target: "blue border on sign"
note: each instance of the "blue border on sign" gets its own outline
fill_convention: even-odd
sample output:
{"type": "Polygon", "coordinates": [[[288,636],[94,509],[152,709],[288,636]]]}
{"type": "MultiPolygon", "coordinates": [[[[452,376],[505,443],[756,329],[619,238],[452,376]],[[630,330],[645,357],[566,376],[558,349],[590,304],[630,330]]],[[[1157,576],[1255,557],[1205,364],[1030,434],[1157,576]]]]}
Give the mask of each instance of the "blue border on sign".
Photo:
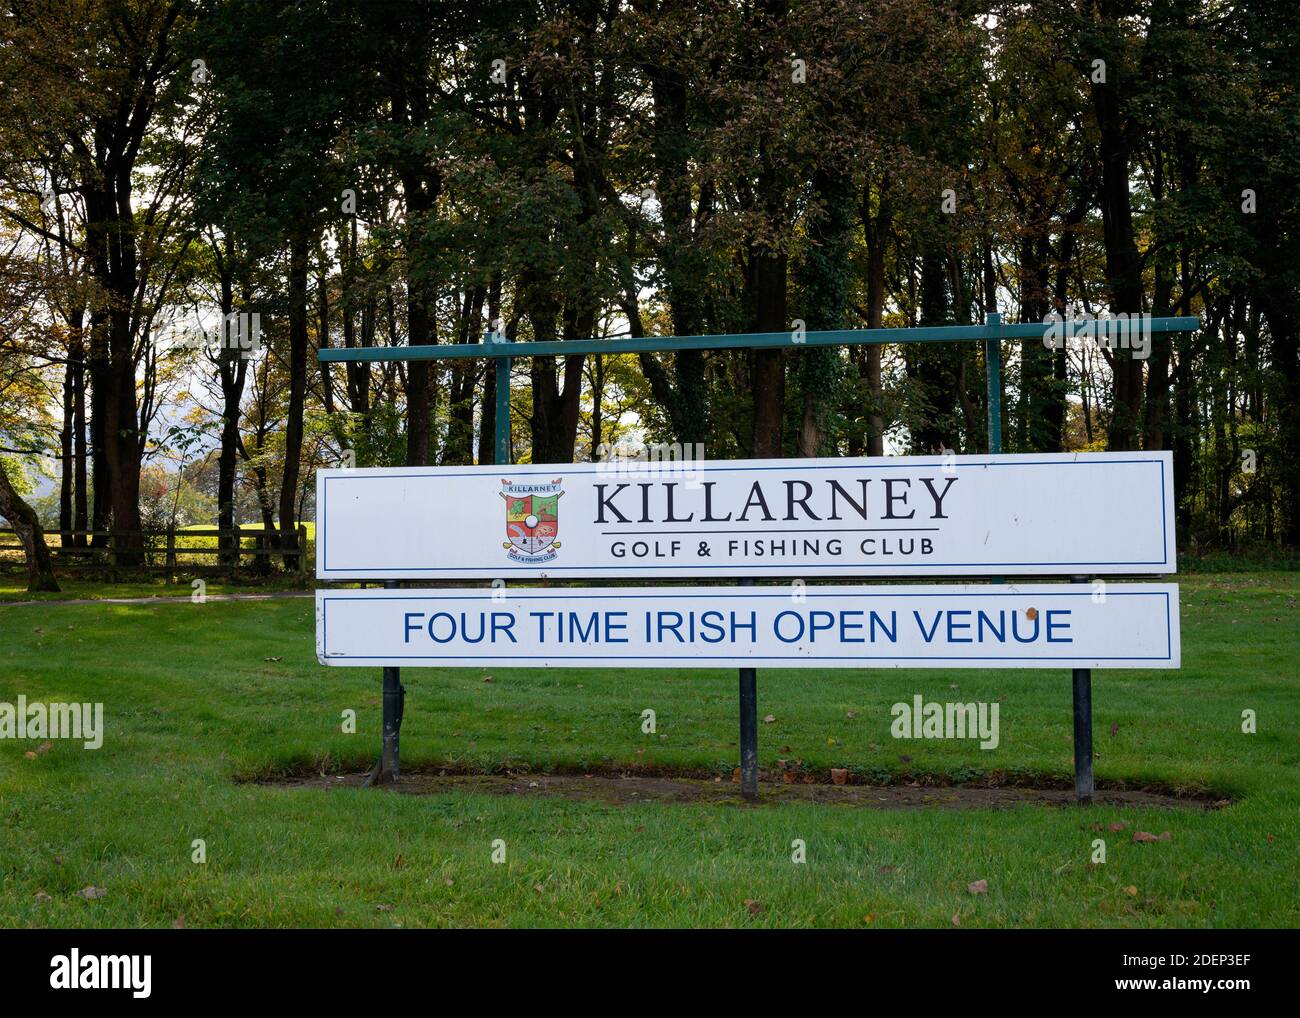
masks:
{"type": "MultiPolygon", "coordinates": [[[[740,660],[759,662],[777,660],[896,660],[900,661],[949,660],[1020,662],[1025,660],[1146,661],[1167,661],[1172,659],[1172,604],[1169,591],[1139,591],[1107,590],[1106,597],[1164,597],[1166,618],[1166,651],[1164,656],[1142,656],[1036,655],[1032,658],[1001,655],[987,656],[948,655],[828,655],[815,658],[797,654],[784,655],[764,654],[740,660]]],[[[1033,597],[1091,597],[1091,590],[1063,590],[1026,592],[971,591],[967,592],[832,592],[826,593],[806,592],[806,598],[1033,597]]],[[[629,598],[625,591],[617,595],[547,591],[544,596],[523,595],[525,600],[673,600],[735,598],[790,599],[789,591],[780,592],[671,594],[638,594],[629,598]]],[[[736,655],[712,655],[693,652],[680,654],[619,654],[606,657],[585,655],[520,655],[509,660],[574,660],[595,661],[703,659],[736,662],[736,655]]],[[[376,594],[364,597],[324,590],[321,615],[322,646],[328,650],[328,608],[332,601],[430,600],[418,594],[376,594]]],[[[350,655],[325,653],[328,660],[419,660],[439,662],[467,661],[473,662],[493,655],[350,655]]],[[[478,594],[441,596],[438,601],[492,601],[491,591],[478,594]]]]}
{"type": "MultiPolygon", "coordinates": [[[[1158,559],[1107,561],[1068,560],[1049,562],[921,562],[908,564],[905,569],[934,568],[1056,567],[1066,571],[1093,566],[1168,566],[1168,527],[1164,463],[1159,457],[1101,461],[1073,460],[1019,461],[995,460],[967,464],[974,467],[1096,465],[1102,464],[1131,465],[1154,464],[1159,469],[1162,536],[1162,556],[1158,559]]],[[[549,565],[542,571],[536,566],[510,566],[494,564],[469,566],[403,567],[403,574],[430,573],[446,574],[491,571],[497,576],[526,573],[599,570],[602,574],[615,571],[614,567],[583,565],[549,565]]],[[[637,565],[621,571],[631,576],[649,570],[695,571],[701,569],[717,569],[733,575],[742,570],[758,570],[773,574],[773,563],[737,564],[715,563],[637,565]]],[[[322,572],[330,573],[326,520],[327,490],[330,480],[362,480],[361,476],[328,475],[323,478],[322,497],[318,506],[317,549],[322,558],[322,572]]],[[[819,563],[815,567],[822,576],[829,570],[840,570],[851,575],[861,575],[867,570],[898,570],[898,563],[857,563],[847,564],[819,563]]],[[[804,466],[793,461],[778,467],[708,467],[709,472],[784,470],[842,470],[842,465],[804,466]]],[[[461,477],[470,476],[460,472],[414,470],[382,475],[384,479],[461,477]]],[[[553,473],[558,466],[562,466],[566,473],[582,475],[601,472],[590,465],[576,465],[543,465],[529,473],[553,473]]],[[[335,569],[344,573],[344,578],[363,578],[368,574],[391,574],[395,570],[344,566],[335,569]]],[[[916,467],[915,463],[882,463],[854,464],[864,469],[902,469],[916,467]]]]}

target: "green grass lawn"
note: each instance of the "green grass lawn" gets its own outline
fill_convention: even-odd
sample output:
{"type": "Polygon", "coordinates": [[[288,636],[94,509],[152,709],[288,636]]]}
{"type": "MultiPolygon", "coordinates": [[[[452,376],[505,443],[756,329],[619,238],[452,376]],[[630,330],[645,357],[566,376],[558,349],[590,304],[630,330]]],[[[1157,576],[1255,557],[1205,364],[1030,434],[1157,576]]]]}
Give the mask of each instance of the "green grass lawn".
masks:
{"type": "MultiPolygon", "coordinates": [[[[0,701],[103,701],[107,732],[99,751],[62,741],[28,760],[36,741],[0,740],[0,924],[7,926],[170,926],[404,925],[951,926],[955,914],[961,926],[1300,926],[1300,574],[1280,572],[1182,578],[1183,669],[1094,673],[1098,780],[1216,791],[1237,801],[1219,810],[1096,807],[889,811],[787,802],[612,805],[544,797],[458,793],[420,797],[357,789],[290,789],[235,780],[303,767],[358,770],[373,760],[380,724],[379,670],[320,667],[314,659],[313,605],[306,600],[195,604],[0,606],[0,701]],[[1134,830],[1171,833],[1169,841],[1135,845],[1134,830]],[[1089,866],[1095,838],[1107,841],[1107,863],[1089,866]],[[340,732],[341,711],[357,711],[357,734],[340,732]],[[1257,712],[1258,733],[1242,734],[1241,713],[1257,712]],[[191,862],[193,839],[206,841],[206,864],[191,862]],[[790,861],[794,839],[807,843],[807,863],[790,861]],[[506,863],[490,860],[495,839],[506,842],[506,863]],[[968,883],[987,879],[988,894],[972,895],[968,883]],[[77,893],[90,885],[107,893],[91,900],[77,893]]],[[[402,756],[407,767],[444,763],[485,768],[678,767],[723,772],[737,761],[735,671],[494,670],[410,670],[402,756]],[[640,731],[645,707],[657,711],[657,734],[640,731]]],[[[1069,778],[1072,758],[1068,671],[770,671],[759,676],[761,764],[798,756],[808,768],[848,766],[877,780],[929,773],[971,780],[995,771],[1069,778]],[[889,705],[918,693],[928,700],[1001,701],[1001,745],[985,752],[974,743],[891,739],[889,705]]]]}

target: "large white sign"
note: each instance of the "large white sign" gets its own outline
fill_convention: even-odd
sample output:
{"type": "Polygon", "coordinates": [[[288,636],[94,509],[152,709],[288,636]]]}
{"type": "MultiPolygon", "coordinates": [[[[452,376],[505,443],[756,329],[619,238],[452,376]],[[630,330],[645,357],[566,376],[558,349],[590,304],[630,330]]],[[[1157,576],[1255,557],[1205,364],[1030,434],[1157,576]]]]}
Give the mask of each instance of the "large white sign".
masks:
{"type": "Polygon", "coordinates": [[[1071,584],[833,587],[804,586],[394,590],[317,590],[317,655],[322,664],[359,666],[708,667],[1178,668],[1180,655],[1178,588],[1172,584],[1071,584]]]}
{"type": "Polygon", "coordinates": [[[1171,454],[1150,452],[729,461],[318,470],[317,484],[317,576],[322,579],[374,578],[711,577],[765,576],[1170,574],[1176,571],[1171,454]]]}

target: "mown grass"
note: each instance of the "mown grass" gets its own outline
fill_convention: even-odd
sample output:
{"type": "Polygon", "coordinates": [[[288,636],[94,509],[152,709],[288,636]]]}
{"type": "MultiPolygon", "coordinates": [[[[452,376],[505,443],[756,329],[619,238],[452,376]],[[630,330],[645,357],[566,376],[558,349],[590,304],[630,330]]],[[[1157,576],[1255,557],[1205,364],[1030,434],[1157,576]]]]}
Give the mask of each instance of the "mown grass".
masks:
{"type": "MultiPolygon", "coordinates": [[[[366,790],[283,789],[234,779],[303,767],[359,769],[374,757],[380,724],[379,671],[320,667],[314,659],[312,602],[301,600],[226,603],[0,607],[0,700],[103,701],[108,734],[97,752],[62,742],[28,760],[36,742],[0,741],[0,922],[7,926],[206,925],[629,925],[914,926],[1105,926],[1294,926],[1300,923],[1300,717],[1297,633],[1300,574],[1278,573],[1183,577],[1183,669],[1094,673],[1098,780],[1213,790],[1237,800],[1219,810],[1020,807],[1001,811],[883,811],[786,802],[755,808],[726,804],[616,806],[551,798],[457,794],[418,798],[366,790]],[[1171,833],[1168,842],[1134,844],[1134,830],[1171,833]],[[1089,866],[1096,838],[1107,842],[1106,865],[1089,866]],[[1258,733],[1243,735],[1241,713],[1256,710],[1258,733]],[[357,734],[339,730],[345,709],[357,711],[357,734]],[[807,843],[807,864],[790,861],[795,838],[807,843]],[[191,862],[194,839],[206,841],[207,863],[191,862]],[[506,842],[506,863],[490,861],[496,839],[506,842]],[[108,892],[93,901],[77,894],[90,885],[108,892]],[[989,881],[987,895],[966,890],[977,878],[989,881]]],[[[446,764],[484,768],[670,767],[725,771],[737,760],[735,671],[410,670],[402,755],[407,766],[446,764]],[[644,708],[657,711],[657,733],[640,731],[644,708]]],[[[792,756],[811,769],[845,765],[879,780],[931,773],[973,779],[992,771],[1069,777],[1072,761],[1069,674],[1063,671],[771,671],[759,672],[762,765],[792,756]],[[919,693],[929,700],[1001,700],[1001,745],[983,752],[972,742],[898,741],[889,737],[890,705],[919,693]]]]}

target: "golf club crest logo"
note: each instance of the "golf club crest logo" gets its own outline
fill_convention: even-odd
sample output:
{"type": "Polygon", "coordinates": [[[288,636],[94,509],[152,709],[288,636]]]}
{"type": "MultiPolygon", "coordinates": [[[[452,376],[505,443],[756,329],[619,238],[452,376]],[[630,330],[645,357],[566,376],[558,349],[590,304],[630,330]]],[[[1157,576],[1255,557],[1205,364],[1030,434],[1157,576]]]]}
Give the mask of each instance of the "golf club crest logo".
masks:
{"type": "Polygon", "coordinates": [[[563,492],[561,488],[562,478],[555,478],[550,483],[518,482],[502,479],[501,496],[505,503],[507,540],[503,543],[508,559],[525,564],[538,564],[555,560],[561,545],[558,539],[558,504],[563,492]]]}

